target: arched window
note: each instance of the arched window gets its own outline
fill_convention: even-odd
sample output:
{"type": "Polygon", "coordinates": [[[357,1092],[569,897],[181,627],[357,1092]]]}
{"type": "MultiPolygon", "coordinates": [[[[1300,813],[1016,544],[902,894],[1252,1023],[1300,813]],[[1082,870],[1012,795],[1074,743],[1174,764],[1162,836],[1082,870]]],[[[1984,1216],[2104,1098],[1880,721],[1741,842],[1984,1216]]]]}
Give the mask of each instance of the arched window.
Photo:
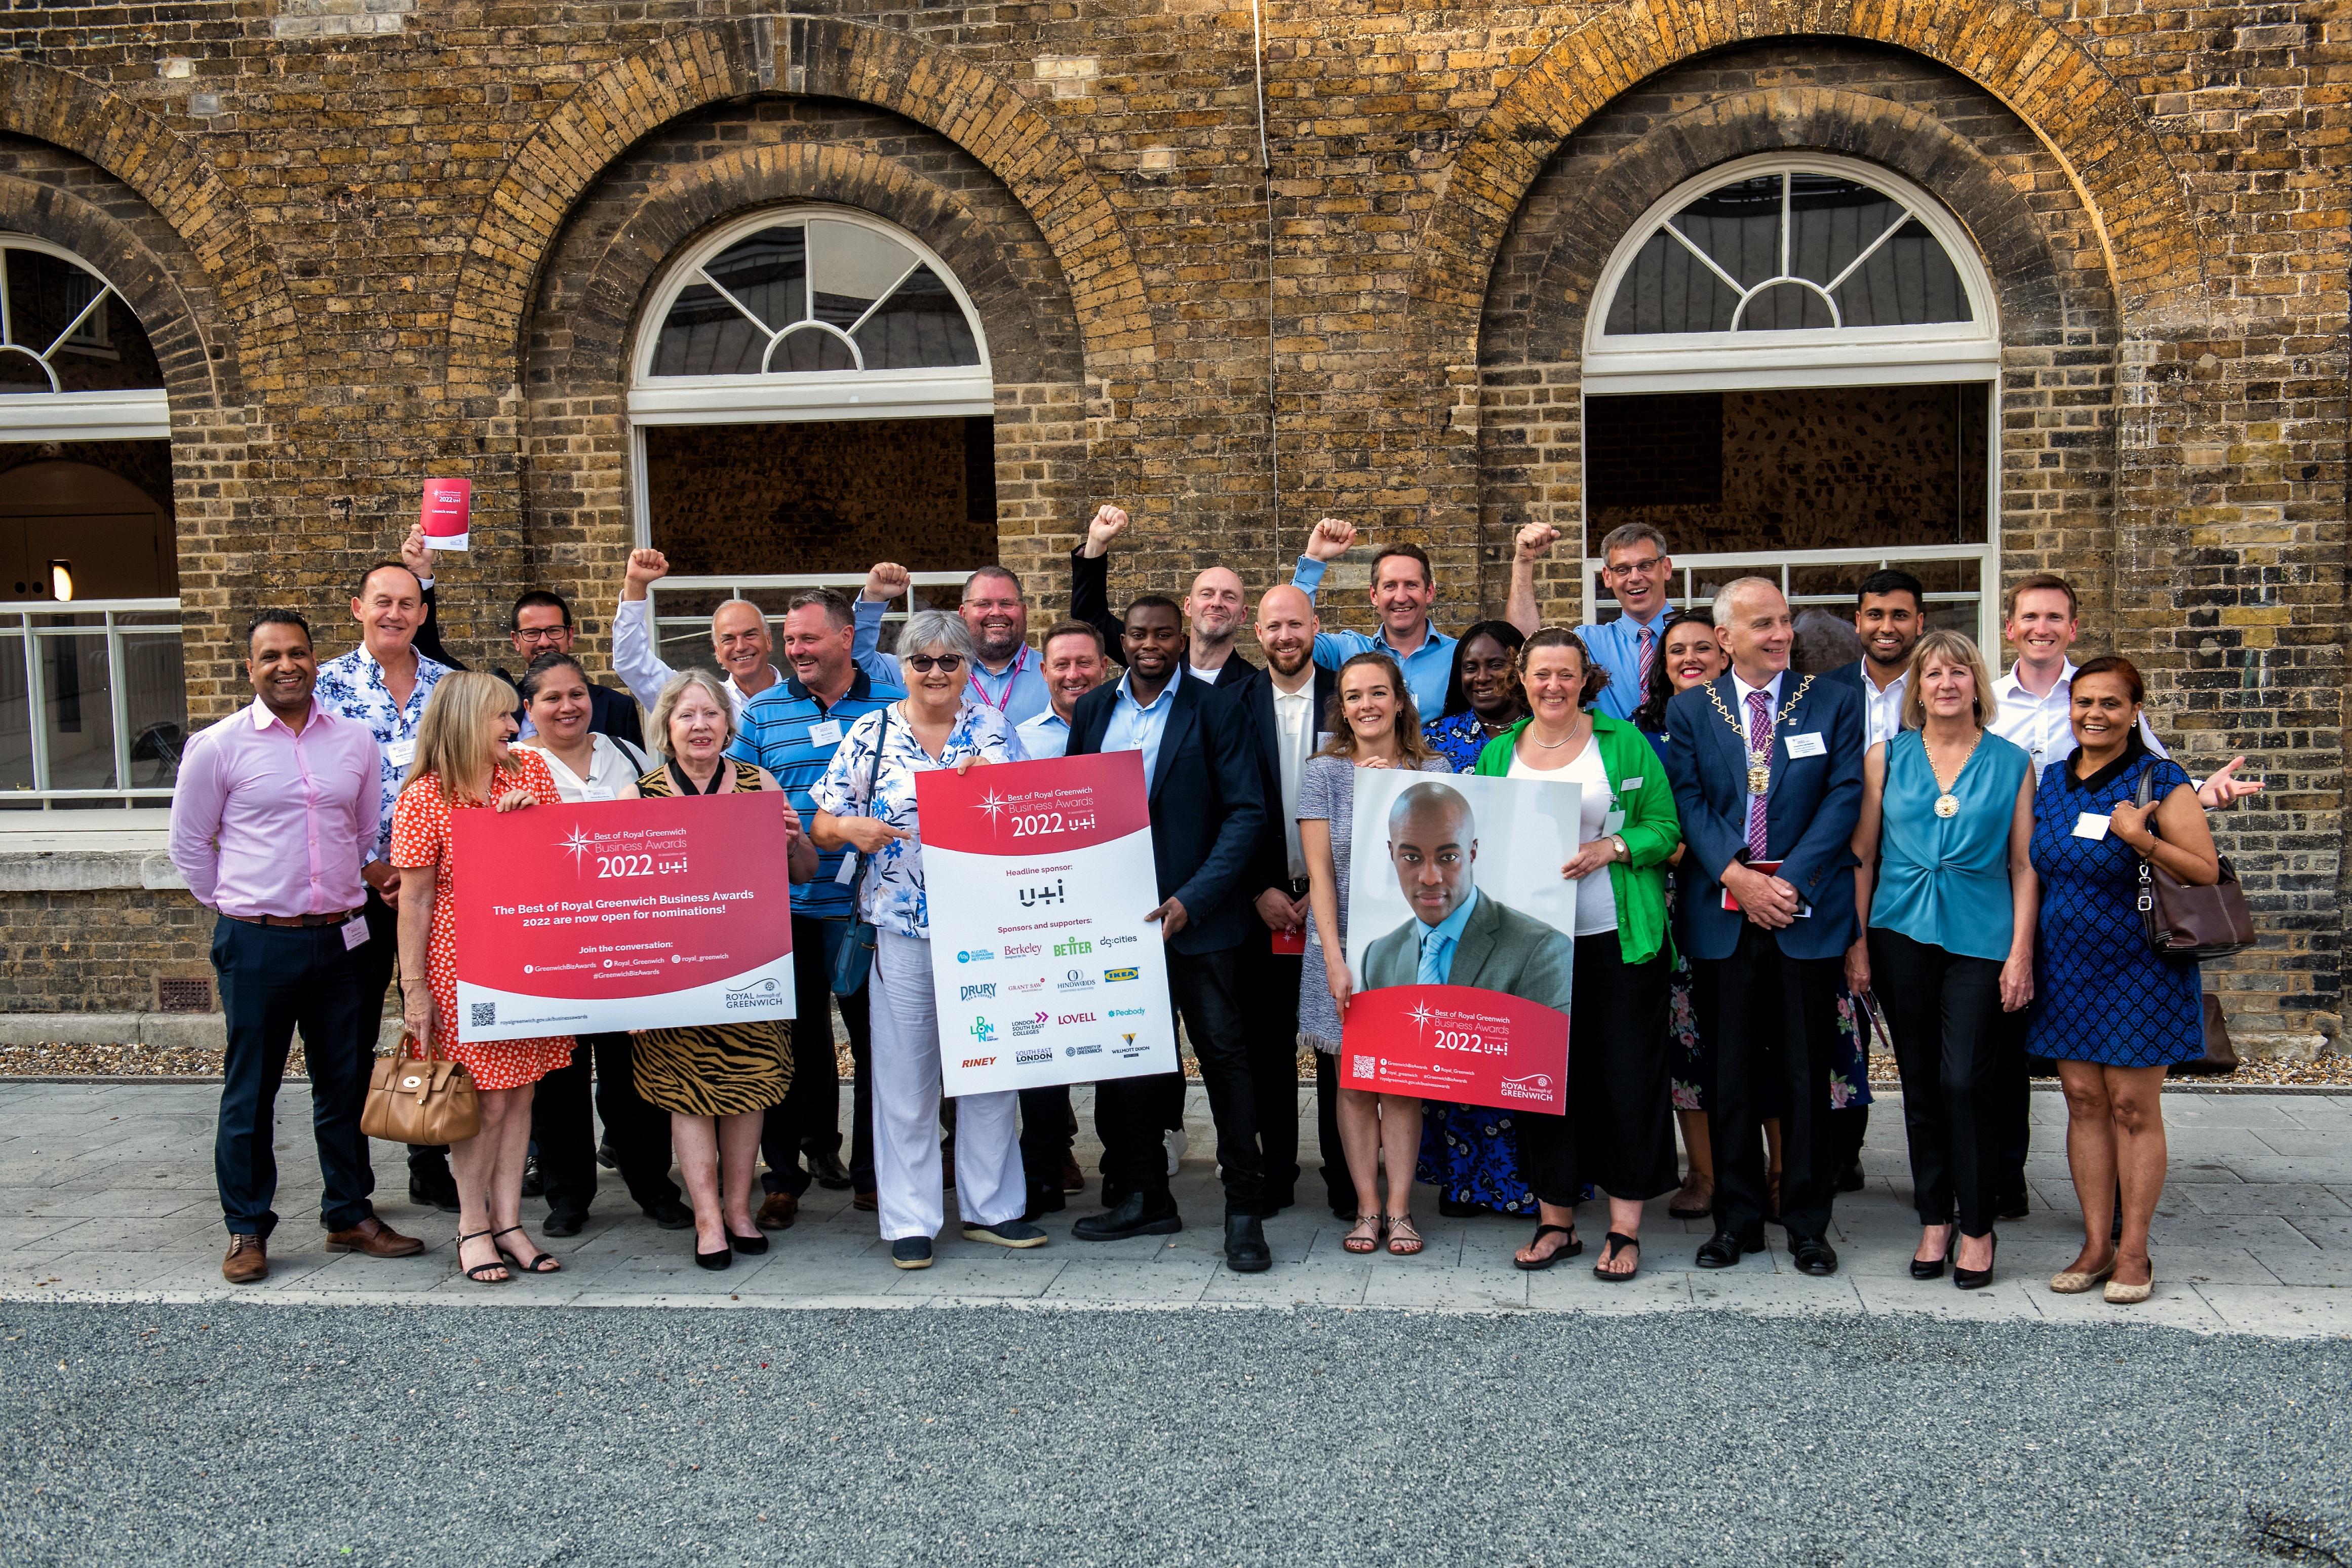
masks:
{"type": "Polygon", "coordinates": [[[1600,542],[1616,526],[1647,522],[1668,537],[1677,567],[1676,602],[1703,602],[1729,577],[1751,573],[1780,580],[1799,611],[1849,612],[1860,580],[1883,566],[1906,569],[1926,584],[1929,622],[1966,630],[1993,647],[1997,582],[1999,321],[1996,294],[1969,235],[1938,202],[1885,170],[1840,157],[1768,155],[1717,167],[1667,194],[1625,236],[1601,275],[1585,329],[1582,373],[1588,610],[1614,610],[1601,576],[1600,542]]]}
{"type": "Polygon", "coordinates": [[[169,437],[168,405],[158,360],[137,317],[104,277],[71,251],[29,237],[0,233],[0,440],[161,439],[169,437]]]}

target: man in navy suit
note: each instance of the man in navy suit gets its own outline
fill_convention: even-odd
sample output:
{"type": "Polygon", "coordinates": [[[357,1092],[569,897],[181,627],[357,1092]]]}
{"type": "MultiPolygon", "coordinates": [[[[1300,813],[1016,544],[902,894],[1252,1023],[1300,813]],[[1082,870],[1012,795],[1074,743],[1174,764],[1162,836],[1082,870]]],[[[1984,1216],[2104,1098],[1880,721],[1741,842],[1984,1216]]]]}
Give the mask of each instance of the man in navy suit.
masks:
{"type": "MultiPolygon", "coordinates": [[[[1248,874],[1266,814],[1256,760],[1239,706],[1183,675],[1186,642],[1180,606],[1160,595],[1145,595],[1129,604],[1121,629],[1127,675],[1082,697],[1073,712],[1067,755],[1139,751],[1147,781],[1159,903],[1147,918],[1159,924],[1167,956],[1171,995],[1201,1068],[1215,1126],[1225,1195],[1225,1249],[1228,1266],[1238,1272],[1260,1271],[1271,1266],[1262,1226],[1265,1178],[1243,1016],[1242,946],[1265,937],[1252,906],[1248,874]]],[[[1162,1135],[1171,1074],[1106,1081],[1096,1089],[1105,1183],[1122,1195],[1115,1206],[1076,1223],[1073,1236],[1088,1240],[1173,1233],[1182,1225],[1171,1194],[1162,1135]]]]}
{"type": "Polygon", "coordinates": [[[1692,957],[1699,1030],[1716,1044],[1717,1083],[1707,1110],[1717,1170],[1715,1233],[1697,1251],[1699,1268],[1725,1268],[1764,1247],[1765,1165],[1759,1122],[1772,1110],[1781,1116],[1783,1163],[1780,1211],[1796,1268],[1812,1276],[1834,1273],[1838,1259],[1827,1238],[1834,1185],[1826,1121],[1843,954],[1857,932],[1850,844],[1863,795],[1862,702],[1852,688],[1789,671],[1793,626],[1786,599],[1769,579],[1736,579],[1717,595],[1714,617],[1732,663],[1716,682],[1682,692],[1668,706],[1667,766],[1690,850],[1679,907],[1684,945],[1692,957]]]}

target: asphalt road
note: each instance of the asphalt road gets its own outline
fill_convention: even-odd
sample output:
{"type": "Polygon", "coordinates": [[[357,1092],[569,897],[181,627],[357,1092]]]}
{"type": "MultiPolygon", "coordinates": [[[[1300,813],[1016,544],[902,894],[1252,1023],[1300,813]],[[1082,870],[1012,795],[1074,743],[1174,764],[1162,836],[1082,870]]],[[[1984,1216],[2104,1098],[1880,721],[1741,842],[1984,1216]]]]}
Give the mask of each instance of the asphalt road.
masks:
{"type": "Polygon", "coordinates": [[[1948,1323],[1926,1319],[1762,1320],[1728,1314],[1490,1318],[1368,1311],[705,1310],[90,1306],[0,1304],[0,1560],[11,1563],[2180,1563],[2352,1561],[2352,1344],[2198,1337],[2164,1330],[1948,1323]]]}

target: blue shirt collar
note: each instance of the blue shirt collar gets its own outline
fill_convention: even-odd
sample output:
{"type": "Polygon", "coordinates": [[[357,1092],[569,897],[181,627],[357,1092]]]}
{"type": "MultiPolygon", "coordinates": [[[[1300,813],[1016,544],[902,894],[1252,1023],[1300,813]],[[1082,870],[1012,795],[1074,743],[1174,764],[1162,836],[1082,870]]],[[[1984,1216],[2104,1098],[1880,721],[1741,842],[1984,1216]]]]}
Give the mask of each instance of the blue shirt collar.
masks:
{"type": "Polygon", "coordinates": [[[1479,901],[1479,890],[1474,886],[1469,896],[1447,918],[1433,928],[1425,926],[1421,939],[1423,950],[1431,940],[1442,936],[1458,945],[1459,940],[1479,901]]]}
{"type": "Polygon", "coordinates": [[[1671,601],[1664,603],[1653,617],[1646,621],[1635,621],[1630,613],[1621,613],[1619,619],[1626,627],[1629,633],[1636,633],[1644,627],[1662,634],[1663,624],[1675,613],[1671,601]]]}
{"type": "Polygon", "coordinates": [[[1424,635],[1420,647],[1412,654],[1400,653],[1387,639],[1385,625],[1373,637],[1373,643],[1379,650],[1389,654],[1397,659],[1401,665],[1407,659],[1423,656],[1434,649],[1446,646],[1449,640],[1435,627],[1433,618],[1424,621],[1424,635]]]}
{"type": "Polygon", "coordinates": [[[1131,688],[1131,672],[1122,676],[1118,689],[1119,701],[1142,712],[1150,712],[1159,708],[1163,701],[1170,700],[1179,682],[1190,677],[1181,669],[1163,686],[1158,695],[1149,703],[1139,702],[1134,698],[1131,688]]]}

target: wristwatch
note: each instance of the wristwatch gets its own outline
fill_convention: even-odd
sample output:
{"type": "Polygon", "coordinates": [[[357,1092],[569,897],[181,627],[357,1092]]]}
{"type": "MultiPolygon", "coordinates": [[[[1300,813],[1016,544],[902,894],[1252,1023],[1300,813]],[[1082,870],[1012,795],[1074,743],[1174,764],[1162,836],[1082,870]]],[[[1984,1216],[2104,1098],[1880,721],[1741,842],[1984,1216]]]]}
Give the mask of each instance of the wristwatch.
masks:
{"type": "Polygon", "coordinates": [[[1612,835],[1611,840],[1619,858],[1630,863],[1630,850],[1621,835],[1612,835]]]}

